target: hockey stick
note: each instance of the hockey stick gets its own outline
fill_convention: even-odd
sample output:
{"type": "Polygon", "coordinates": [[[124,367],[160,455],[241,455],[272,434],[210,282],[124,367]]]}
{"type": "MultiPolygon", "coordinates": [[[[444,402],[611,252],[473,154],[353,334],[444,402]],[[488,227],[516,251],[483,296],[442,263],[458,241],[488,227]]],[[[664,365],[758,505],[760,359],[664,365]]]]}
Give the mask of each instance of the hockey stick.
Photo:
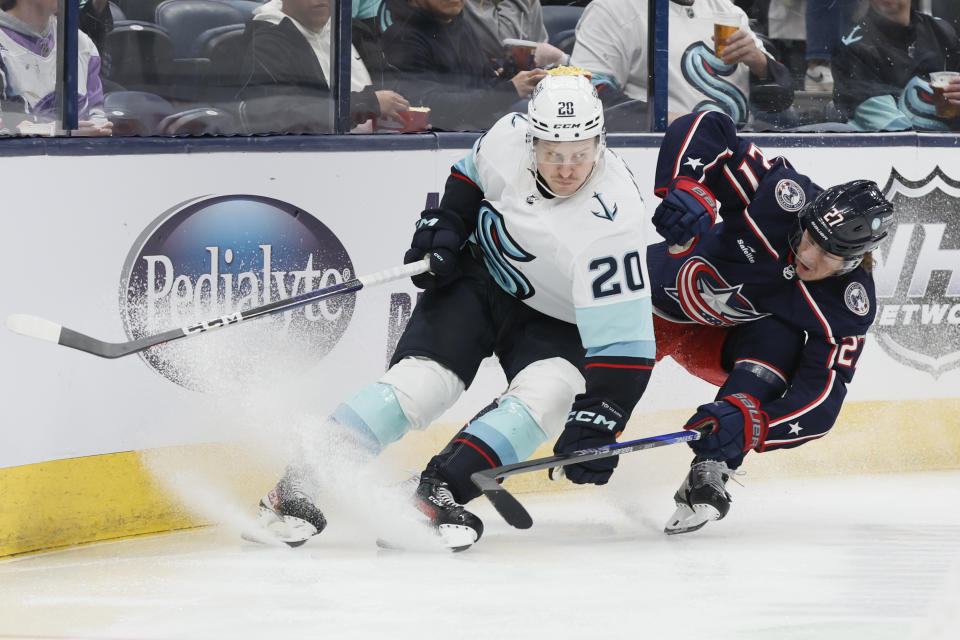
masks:
{"type": "Polygon", "coordinates": [[[25,314],[14,314],[7,317],[6,328],[16,333],[65,346],[105,358],[116,358],[139,352],[174,340],[249,320],[266,315],[292,309],[318,301],[354,292],[363,288],[412,276],[428,271],[430,261],[426,258],[421,261],[385,270],[267,304],[257,307],[174,329],[128,342],[112,343],[101,341],[45,319],[25,314]]]}
{"type": "Polygon", "coordinates": [[[532,518],[520,502],[501,485],[497,480],[521,473],[566,466],[672,444],[698,440],[712,426],[708,425],[698,430],[688,430],[619,443],[600,448],[575,451],[571,453],[524,461],[476,472],[471,475],[471,480],[486,496],[508,524],[521,529],[526,529],[532,526],[532,518]]]}

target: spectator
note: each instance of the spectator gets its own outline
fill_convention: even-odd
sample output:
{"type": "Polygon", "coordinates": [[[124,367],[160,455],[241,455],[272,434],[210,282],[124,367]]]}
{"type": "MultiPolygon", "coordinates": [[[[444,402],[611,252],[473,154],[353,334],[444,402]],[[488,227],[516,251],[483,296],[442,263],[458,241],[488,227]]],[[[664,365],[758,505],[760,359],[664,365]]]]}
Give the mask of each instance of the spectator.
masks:
{"type": "Polygon", "coordinates": [[[806,0],[806,49],[807,69],[805,75],[804,87],[806,91],[829,92],[833,90],[834,84],[831,61],[835,47],[845,31],[852,22],[855,11],[860,0],[806,0]]]}
{"type": "MultiPolygon", "coordinates": [[[[256,10],[254,18],[247,26],[248,50],[243,64],[244,84],[240,94],[247,102],[247,116],[254,130],[277,130],[285,132],[323,132],[331,130],[329,115],[330,87],[327,80],[330,74],[330,3],[326,0],[272,0],[256,10]]],[[[393,116],[409,107],[409,102],[397,92],[386,89],[375,90],[370,73],[354,46],[351,55],[351,118],[356,131],[372,131],[369,120],[381,116],[393,116]]]]}
{"type": "Polygon", "coordinates": [[[80,0],[79,13],[79,28],[90,37],[100,54],[102,62],[102,70],[105,76],[109,76],[109,55],[106,49],[106,35],[113,29],[114,23],[108,0],[80,0]]]}
{"type": "MultiPolygon", "coordinates": [[[[772,57],[749,27],[747,16],[729,0],[670,0],[669,95],[668,108],[672,119],[683,113],[711,110],[727,113],[740,127],[747,124],[752,109],[764,112],[780,112],[792,105],[793,85],[789,70],[772,57]],[[712,43],[715,17],[719,14],[735,14],[741,28],[728,38],[722,58],[717,57],[712,43]],[[761,93],[753,90],[762,83],[766,90],[761,93]]],[[[578,23],[572,63],[591,72],[601,98],[607,108],[634,100],[638,102],[630,113],[630,121],[634,124],[645,115],[647,94],[647,2],[632,0],[592,0],[578,23]]]]}
{"type": "MultiPolygon", "coordinates": [[[[859,130],[901,130],[905,129],[960,130],[960,119],[945,120],[936,117],[927,73],[942,70],[960,71],[960,43],[954,29],[944,21],[911,9],[910,0],[869,0],[869,8],[865,16],[842,39],[835,58],[836,84],[833,98],[841,113],[859,130]]],[[[960,84],[955,79],[945,95],[960,105],[960,84]]]]}
{"type": "MultiPolygon", "coordinates": [[[[56,24],[57,0],[3,0],[0,4],[0,85],[0,92],[4,97],[3,110],[21,111],[23,115],[13,117],[19,121],[15,124],[7,120],[6,127],[18,126],[24,132],[24,125],[37,121],[52,123],[56,118],[55,98],[57,81],[56,24]]],[[[107,136],[112,134],[112,124],[104,117],[102,84],[99,77],[100,59],[96,46],[85,33],[80,32],[78,43],[78,86],[77,90],[79,127],[73,134],[84,136],[107,136]]]]}
{"type": "Polygon", "coordinates": [[[509,78],[484,55],[477,35],[462,16],[465,0],[385,0],[393,21],[382,35],[382,45],[388,61],[399,70],[400,87],[413,102],[431,108],[431,125],[446,130],[486,129],[499,117],[519,106],[517,102],[528,97],[536,85],[547,73],[541,69],[522,71],[509,78]]]}
{"type": "Polygon", "coordinates": [[[805,59],[806,49],[806,27],[805,10],[806,0],[770,0],[769,9],[767,13],[767,28],[765,32],[778,51],[778,59],[790,69],[794,77],[795,87],[800,88],[804,87],[807,64],[805,59]]]}
{"type": "Polygon", "coordinates": [[[569,58],[563,51],[547,42],[549,35],[544,25],[541,0],[467,0],[463,13],[465,19],[475,31],[485,54],[492,60],[504,60],[503,40],[508,38],[526,40],[539,43],[534,54],[534,64],[538,67],[549,67],[569,62],[569,58]]]}

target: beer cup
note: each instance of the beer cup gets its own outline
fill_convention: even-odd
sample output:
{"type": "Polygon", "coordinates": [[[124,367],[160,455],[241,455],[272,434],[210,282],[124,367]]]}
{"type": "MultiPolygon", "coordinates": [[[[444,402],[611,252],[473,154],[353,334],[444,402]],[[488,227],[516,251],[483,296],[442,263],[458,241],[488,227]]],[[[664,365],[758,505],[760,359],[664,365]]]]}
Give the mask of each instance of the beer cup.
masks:
{"type": "Polygon", "coordinates": [[[519,71],[529,70],[535,68],[535,54],[538,43],[531,41],[516,39],[503,39],[503,43],[507,57],[511,58],[519,71]]]}
{"type": "Polygon", "coordinates": [[[724,50],[726,46],[726,39],[735,33],[739,28],[739,21],[736,16],[716,16],[714,26],[714,32],[715,52],[718,57],[722,58],[724,50]]]}
{"type": "Polygon", "coordinates": [[[954,118],[960,116],[960,106],[949,102],[944,96],[944,90],[949,85],[952,78],[960,77],[960,73],[952,71],[938,71],[930,73],[930,84],[933,91],[934,101],[937,116],[943,118],[954,118]]]}

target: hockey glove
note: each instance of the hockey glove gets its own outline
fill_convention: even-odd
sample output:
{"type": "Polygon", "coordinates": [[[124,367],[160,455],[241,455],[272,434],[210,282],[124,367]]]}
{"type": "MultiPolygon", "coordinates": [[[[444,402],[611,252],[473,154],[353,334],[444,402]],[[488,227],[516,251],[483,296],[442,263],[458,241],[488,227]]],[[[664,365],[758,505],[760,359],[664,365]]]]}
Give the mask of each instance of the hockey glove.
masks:
{"type": "MultiPolygon", "coordinates": [[[[580,397],[574,402],[563,431],[554,447],[554,454],[561,455],[585,449],[592,449],[614,444],[625,427],[626,419],[623,411],[613,403],[588,397],[580,397]]],[[[593,484],[602,485],[607,483],[619,461],[618,456],[614,456],[566,466],[564,470],[566,477],[576,484],[593,484]]]]}
{"type": "Polygon", "coordinates": [[[458,277],[457,258],[463,243],[467,235],[463,223],[457,214],[447,209],[424,209],[411,242],[411,247],[404,256],[404,264],[420,261],[429,254],[430,266],[429,271],[412,277],[413,283],[418,287],[426,289],[444,286],[458,277]]]}
{"type": "Polygon", "coordinates": [[[692,418],[684,425],[684,429],[695,429],[705,426],[712,426],[712,432],[689,444],[697,455],[716,460],[726,461],[734,458],[751,449],[761,453],[764,449],[769,427],[769,415],[760,408],[759,400],[745,393],[737,393],[725,397],[718,401],[700,406],[692,418]]]}
{"type": "Polygon", "coordinates": [[[689,178],[679,176],[668,186],[668,194],[658,206],[652,219],[657,231],[671,245],[682,245],[701,233],[710,229],[716,219],[717,209],[716,200],[708,188],[689,178]]]}

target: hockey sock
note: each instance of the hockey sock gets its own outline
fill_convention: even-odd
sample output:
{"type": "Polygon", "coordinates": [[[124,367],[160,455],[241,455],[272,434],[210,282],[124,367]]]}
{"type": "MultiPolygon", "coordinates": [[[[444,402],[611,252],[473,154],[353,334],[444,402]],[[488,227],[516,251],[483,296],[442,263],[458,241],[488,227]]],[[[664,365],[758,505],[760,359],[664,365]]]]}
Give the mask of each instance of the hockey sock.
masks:
{"type": "Polygon", "coordinates": [[[443,450],[432,458],[421,476],[439,477],[448,484],[453,495],[459,504],[463,504],[480,495],[481,491],[471,482],[470,475],[477,471],[500,466],[501,462],[494,450],[476,435],[466,433],[462,428],[446,446],[443,450]]]}

